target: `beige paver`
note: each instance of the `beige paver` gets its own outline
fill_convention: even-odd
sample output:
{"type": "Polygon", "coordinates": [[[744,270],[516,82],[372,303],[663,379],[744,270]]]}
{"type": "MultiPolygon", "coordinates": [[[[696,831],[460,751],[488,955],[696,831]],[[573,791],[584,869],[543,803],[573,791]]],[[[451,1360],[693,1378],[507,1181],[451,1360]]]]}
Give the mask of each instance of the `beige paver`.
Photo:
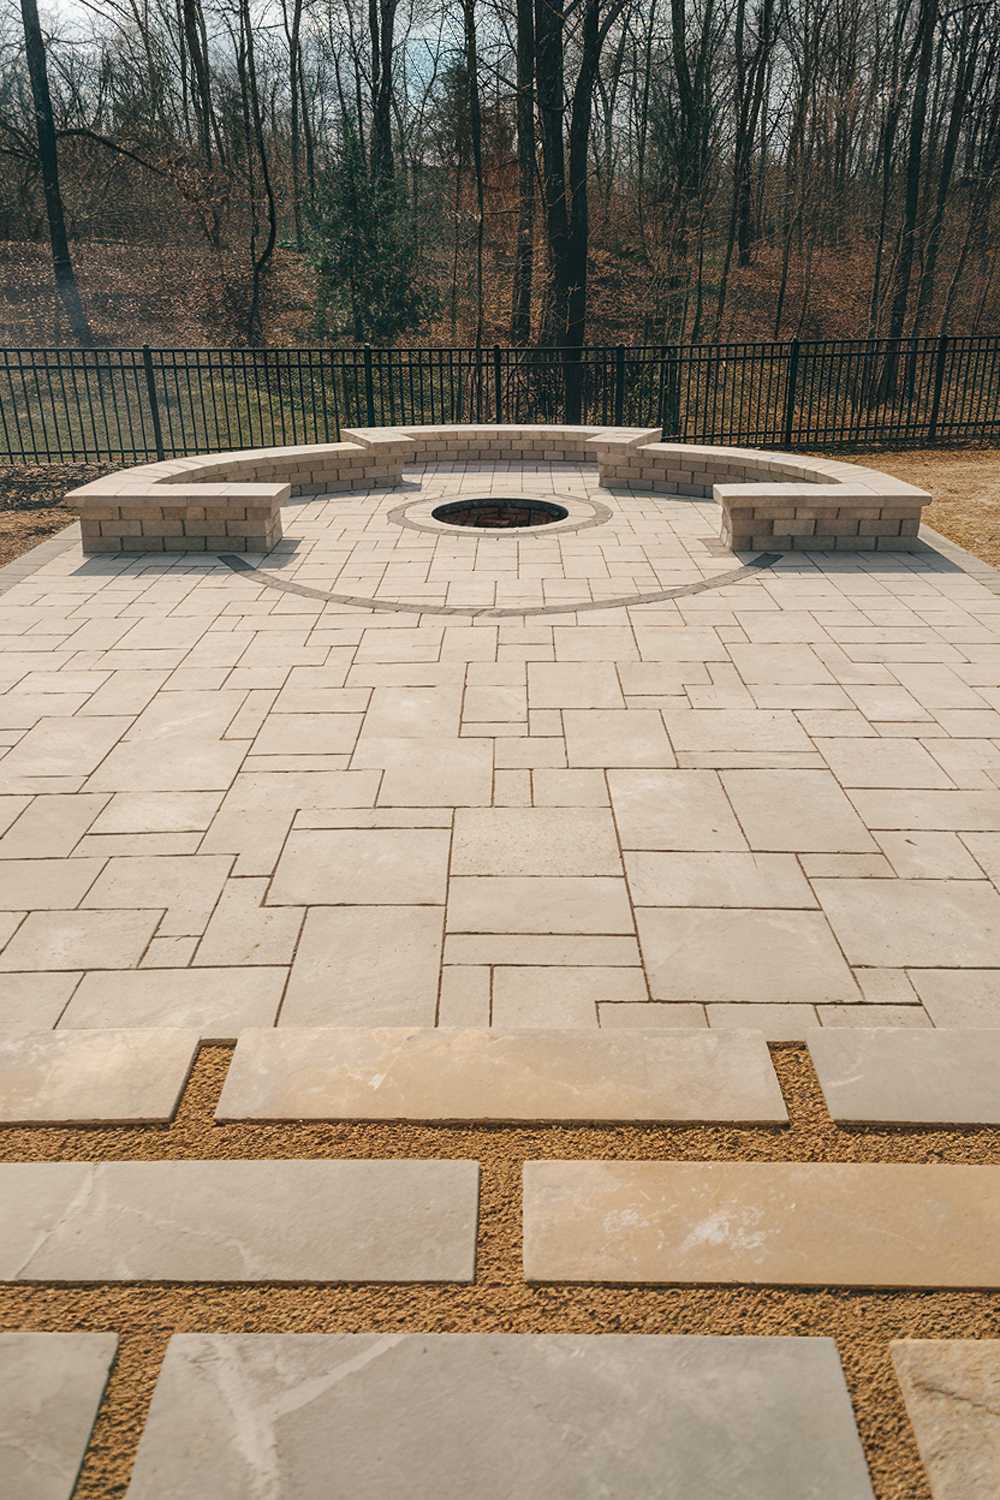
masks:
{"type": "Polygon", "coordinates": [[[706,853],[637,851],[628,853],[625,861],[633,902],[638,906],[808,908],[817,906],[816,900],[794,857],[786,854],[706,853]]]}
{"type": "Polygon", "coordinates": [[[36,1031],[0,1036],[0,1121],[7,1124],[42,1123],[163,1123],[172,1119],[198,1046],[198,1032],[176,1028],[155,1030],[36,1031]]]}
{"type": "Polygon", "coordinates": [[[641,968],[587,966],[561,967],[512,965],[494,969],[492,1014],[493,1024],[499,1027],[562,1027],[576,1025],[592,1026],[598,1024],[596,1006],[604,1002],[640,1002],[648,999],[646,980],[641,968]]]}
{"type": "Polygon", "coordinates": [[[665,708],[663,718],[672,744],[677,752],[807,752],[812,750],[812,743],[791,712],[781,711],[726,709],[681,709],[665,708]]]}
{"type": "Polygon", "coordinates": [[[116,1333],[0,1332],[0,1471],[4,1493],[15,1500],[71,1500],[118,1342],[116,1333]]]}
{"type": "Polygon", "coordinates": [[[65,973],[9,973],[5,975],[0,996],[0,1031],[36,1031],[55,1026],[63,1012],[81,976],[79,972],[65,973]]]}
{"type": "Polygon", "coordinates": [[[202,933],[224,885],[232,863],[227,855],[198,855],[111,858],[84,898],[82,906],[101,910],[155,908],[165,910],[165,915],[158,930],[161,935],[188,935],[202,933]]]}
{"type": "Polygon", "coordinates": [[[67,909],[77,905],[97,878],[103,863],[100,859],[55,859],[0,860],[0,911],[67,909]]]}
{"type": "Polygon", "coordinates": [[[247,1026],[271,1025],[277,1017],[288,970],[281,967],[254,967],[245,965],[237,967],[143,969],[139,971],[105,971],[93,967],[82,979],[59,1022],[60,1028],[182,1027],[195,1029],[204,1042],[230,1042],[247,1026]]]}
{"type": "Polygon", "coordinates": [[[0,970],[15,971],[135,967],[160,921],[160,913],[145,911],[79,911],[30,912],[0,955],[0,970]]]}
{"type": "Polygon", "coordinates": [[[634,925],[624,880],[607,877],[458,877],[450,882],[447,922],[449,932],[472,933],[524,933],[547,934],[572,933],[607,935],[633,933],[634,925]]]}
{"type": "Polygon", "coordinates": [[[897,1340],[891,1344],[891,1356],[934,1500],[993,1500],[1000,1490],[1000,1339],[958,1339],[897,1340]]]}
{"type": "Polygon", "coordinates": [[[609,876],[621,874],[622,863],[613,822],[609,811],[580,808],[480,808],[456,810],[450,871],[455,875],[530,876],[534,875],[609,876]]]}
{"type": "Polygon", "coordinates": [[[362,736],[351,761],[354,768],[384,770],[378,794],[379,806],[428,807],[483,806],[491,803],[493,758],[491,740],[479,737],[428,742],[403,738],[379,738],[362,736]]]}
{"type": "Polygon", "coordinates": [[[239,1040],[216,1115],[221,1120],[255,1119],[590,1120],[742,1120],[783,1121],[788,1117],[763,1039],[750,1033],[591,1034],[569,1030],[506,1031],[298,1029],[247,1031],[239,1040]]]}
{"type": "Polygon", "coordinates": [[[26,806],[27,798],[22,801],[23,810],[0,840],[0,859],[37,858],[62,858],[68,856],[97,817],[108,800],[107,795],[85,794],[47,794],[37,796],[26,806]]]}
{"type": "Polygon", "coordinates": [[[1000,1284],[1000,1168],[980,1166],[816,1163],[530,1161],[524,1167],[524,1275],[532,1281],[902,1287],[995,1287],[1000,1284]]]}
{"type": "Polygon", "coordinates": [[[442,909],[429,906],[312,907],[307,913],[289,979],[280,1021],[287,1025],[433,1025],[436,1010],[442,939],[442,909]]]}
{"type": "Polygon", "coordinates": [[[909,971],[909,978],[936,1027],[1000,1028],[1000,969],[949,969],[917,969],[909,971]]]}
{"type": "Polygon", "coordinates": [[[528,696],[532,709],[624,709],[625,702],[613,659],[605,662],[548,663],[535,661],[528,664],[528,696]]]}
{"type": "Polygon", "coordinates": [[[815,880],[814,889],[848,959],[857,965],[931,967],[938,965],[973,968],[1000,966],[1000,894],[986,881],[880,880],[874,902],[867,880],[815,880]]]}
{"type": "Polygon", "coordinates": [[[824,916],[814,912],[733,909],[639,908],[636,917],[644,961],[653,999],[705,1003],[834,1003],[856,1001],[860,996],[824,916]]]}
{"type": "Polygon", "coordinates": [[[832,775],[828,771],[763,769],[745,770],[724,770],[721,779],[752,849],[766,851],[821,852],[876,852],[876,844],[832,775]]]}
{"type": "Polygon", "coordinates": [[[672,767],[677,763],[660,715],[653,709],[594,710],[564,710],[567,761],[571,767],[672,767]]]}
{"type": "Polygon", "coordinates": [[[747,844],[716,772],[709,770],[677,770],[655,771],[613,770],[607,775],[610,793],[623,848],[702,851],[745,851],[747,844]]]}
{"type": "Polygon", "coordinates": [[[0,762],[0,791],[19,791],[19,779],[50,777],[84,777],[95,769],[130,726],[131,720],[126,717],[95,718],[42,718],[0,762]]]}
{"type": "Polygon", "coordinates": [[[830,1113],[835,1120],[850,1123],[1000,1125],[1000,1029],[986,1030],[826,1029],[809,1032],[808,1045],[830,1113]]]}
{"type": "Polygon", "coordinates": [[[219,1500],[242,1500],[265,1474],[274,1494],[307,1496],[329,1487],[329,1475],[356,1500],[466,1500],[507,1500],[512,1494],[562,1500],[609,1494],[628,1500],[698,1496],[700,1500],[771,1500],[801,1492],[802,1475],[822,1500],[873,1500],[836,1346],[830,1339],[559,1334],[389,1334],[174,1335],[167,1349],[129,1491],[129,1500],[151,1500],[208,1490],[219,1500]]]}
{"type": "Polygon", "coordinates": [[[816,1007],[803,1004],[757,1004],[749,1014],[746,1006],[739,1003],[709,1004],[706,1008],[708,1025],[714,1029],[726,1030],[741,1029],[751,1025],[770,1042],[803,1041],[808,1033],[817,1023],[816,1007]]]}
{"type": "Polygon", "coordinates": [[[449,842],[448,831],[433,829],[368,829],[360,830],[295,830],[290,834],[271,883],[267,904],[349,904],[366,905],[443,903],[446,891],[449,842]]]}
{"type": "Polygon", "coordinates": [[[0,1167],[0,1277],[12,1281],[184,1281],[207,1282],[470,1281],[474,1274],[479,1165],[470,1161],[274,1161],[176,1161],[19,1163],[0,1167]]]}
{"type": "Polygon", "coordinates": [[[855,788],[949,788],[952,784],[944,770],[922,745],[915,740],[885,739],[832,739],[819,738],[814,742],[842,786],[855,788]]]}

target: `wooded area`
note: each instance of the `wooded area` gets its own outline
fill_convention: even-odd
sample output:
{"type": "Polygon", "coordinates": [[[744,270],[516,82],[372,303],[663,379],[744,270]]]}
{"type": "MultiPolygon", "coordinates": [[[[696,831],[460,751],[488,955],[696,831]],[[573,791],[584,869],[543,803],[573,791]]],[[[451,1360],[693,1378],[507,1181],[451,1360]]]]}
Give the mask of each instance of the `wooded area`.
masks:
{"type": "Polygon", "coordinates": [[[952,334],[995,331],[998,300],[995,191],[1000,170],[1000,0],[548,0],[78,0],[72,13],[36,17],[35,0],[19,0],[0,30],[0,337],[6,343],[164,343],[419,342],[544,344],[565,347],[570,386],[584,342],[693,343],[731,339],[952,334]]]}

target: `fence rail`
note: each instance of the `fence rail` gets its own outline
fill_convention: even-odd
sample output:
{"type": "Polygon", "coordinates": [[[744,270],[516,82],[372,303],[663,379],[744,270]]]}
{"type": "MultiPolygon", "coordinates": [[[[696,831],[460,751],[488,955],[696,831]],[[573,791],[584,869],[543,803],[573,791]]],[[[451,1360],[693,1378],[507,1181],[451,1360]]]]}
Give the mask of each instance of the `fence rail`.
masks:
{"type": "Polygon", "coordinates": [[[209,451],[338,440],[342,427],[450,422],[581,422],[659,427],[668,440],[719,444],[817,448],[869,443],[930,443],[1000,437],[1000,336],[939,337],[898,340],[803,341],[685,346],[591,346],[572,355],[558,349],[484,348],[208,348],[0,349],[0,461],[137,461],[209,451]]]}

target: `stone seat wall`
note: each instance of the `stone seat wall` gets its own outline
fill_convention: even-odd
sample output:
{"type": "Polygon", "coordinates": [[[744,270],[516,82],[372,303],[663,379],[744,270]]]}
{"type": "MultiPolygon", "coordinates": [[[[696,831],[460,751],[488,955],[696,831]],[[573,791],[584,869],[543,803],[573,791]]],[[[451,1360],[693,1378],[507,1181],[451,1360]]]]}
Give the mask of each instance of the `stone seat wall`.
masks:
{"type": "Polygon", "coordinates": [[[280,509],[291,497],[355,491],[400,484],[404,467],[449,463],[596,463],[600,483],[610,490],[715,498],[722,510],[721,536],[735,551],[878,550],[912,548],[928,493],[878,471],[842,461],[749,449],[663,443],[657,429],[574,426],[445,424],[436,426],[345,429],[338,443],[278,447],[171,459],[123,471],[77,488],[66,497],[79,507],[85,553],[219,551],[269,552],[282,535],[280,509]]]}

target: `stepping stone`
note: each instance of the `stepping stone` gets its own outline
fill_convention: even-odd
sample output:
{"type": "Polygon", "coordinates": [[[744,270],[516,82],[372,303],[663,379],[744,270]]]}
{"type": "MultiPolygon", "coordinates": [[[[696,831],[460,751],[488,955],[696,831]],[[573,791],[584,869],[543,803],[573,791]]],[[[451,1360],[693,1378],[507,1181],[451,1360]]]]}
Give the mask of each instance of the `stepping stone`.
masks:
{"type": "Polygon", "coordinates": [[[117,1336],[112,1333],[58,1333],[0,1332],[0,1493],[12,1500],[71,1500],[117,1345],[117,1336]]]}
{"type": "Polygon", "coordinates": [[[810,1029],[806,1038],[830,1114],[836,1121],[891,1124],[1000,1125],[1000,1030],[839,1029],[810,1029]]]}
{"type": "Polygon", "coordinates": [[[239,1039],[217,1112],[218,1120],[357,1119],[401,1120],[574,1121],[615,1120],[785,1122],[787,1113],[764,1039],[751,1032],[661,1031],[606,1034],[572,1030],[322,1029],[279,1028],[244,1031],[239,1039]]]}
{"type": "Polygon", "coordinates": [[[1000,1491],[1000,1340],[906,1340],[891,1343],[891,1354],[934,1500],[995,1500],[1000,1491]]]}
{"type": "Polygon", "coordinates": [[[1000,1167],[935,1165],[621,1161],[528,1161],[523,1169],[524,1271],[528,1281],[886,1287],[1000,1287],[1000,1167]]]}
{"type": "Polygon", "coordinates": [[[243,1500],[251,1494],[315,1500],[335,1494],[357,1500],[508,1500],[511,1496],[566,1500],[734,1500],[768,1500],[809,1494],[827,1500],[874,1500],[835,1345],[831,1339],[623,1335],[441,1334],[365,1334],[175,1335],[170,1341],[140,1446],[127,1500],[163,1500],[164,1496],[211,1495],[214,1500],[243,1500]]]}
{"type": "Polygon", "coordinates": [[[167,1123],[173,1118],[198,1049],[198,1031],[165,1028],[152,1030],[37,1031],[0,1035],[0,1124],[30,1124],[167,1123]]]}
{"type": "Polygon", "coordinates": [[[477,1162],[373,1160],[277,1161],[56,1162],[0,1165],[0,1281],[348,1282],[472,1281],[475,1271],[479,1168],[477,1162]]]}

